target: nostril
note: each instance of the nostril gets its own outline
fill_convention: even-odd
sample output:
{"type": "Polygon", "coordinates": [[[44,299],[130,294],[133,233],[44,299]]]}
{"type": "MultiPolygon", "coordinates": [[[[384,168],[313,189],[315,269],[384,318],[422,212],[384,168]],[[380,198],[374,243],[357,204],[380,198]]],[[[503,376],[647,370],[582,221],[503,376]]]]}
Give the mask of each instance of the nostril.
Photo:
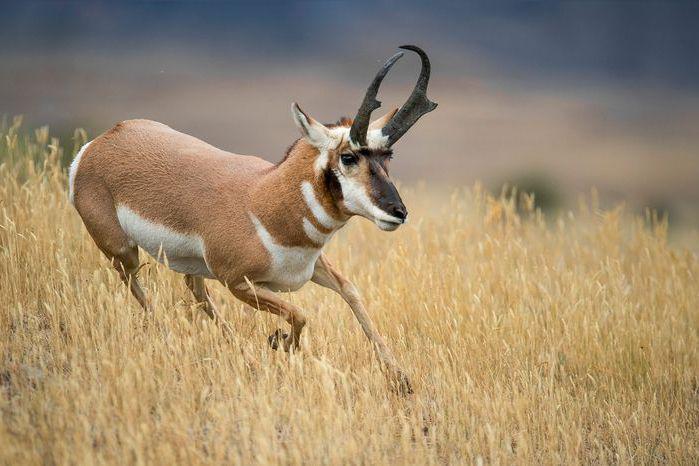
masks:
{"type": "Polygon", "coordinates": [[[398,218],[402,220],[405,220],[407,216],[407,212],[406,208],[402,205],[394,205],[389,209],[389,213],[393,216],[398,218]]]}

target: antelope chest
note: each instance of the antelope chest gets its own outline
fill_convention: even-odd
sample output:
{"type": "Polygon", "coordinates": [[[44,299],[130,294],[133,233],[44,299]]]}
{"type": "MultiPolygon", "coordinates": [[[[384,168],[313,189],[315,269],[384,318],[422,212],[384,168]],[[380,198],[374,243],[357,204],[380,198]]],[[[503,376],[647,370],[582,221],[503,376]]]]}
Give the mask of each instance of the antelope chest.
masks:
{"type": "Polygon", "coordinates": [[[273,291],[283,292],[284,291],[294,291],[300,288],[312,278],[316,262],[320,254],[321,250],[317,249],[290,247],[279,246],[270,250],[271,260],[271,264],[261,280],[259,281],[260,285],[273,291]]]}
{"type": "Polygon", "coordinates": [[[263,275],[257,279],[256,283],[273,291],[294,291],[299,289],[312,278],[316,263],[321,253],[321,248],[293,247],[280,245],[272,236],[256,216],[249,214],[256,229],[259,239],[269,254],[270,258],[270,265],[263,275]]]}

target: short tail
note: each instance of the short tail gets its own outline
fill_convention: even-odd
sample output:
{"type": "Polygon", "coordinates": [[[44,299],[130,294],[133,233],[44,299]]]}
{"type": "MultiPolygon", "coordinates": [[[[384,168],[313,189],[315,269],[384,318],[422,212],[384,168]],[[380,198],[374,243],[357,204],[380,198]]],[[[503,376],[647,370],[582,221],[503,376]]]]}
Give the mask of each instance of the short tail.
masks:
{"type": "Polygon", "coordinates": [[[75,186],[75,181],[80,162],[83,155],[85,151],[91,143],[93,141],[90,141],[83,145],[76,155],[72,162],[70,166],[69,173],[69,198],[71,203],[74,204],[75,186]]]}

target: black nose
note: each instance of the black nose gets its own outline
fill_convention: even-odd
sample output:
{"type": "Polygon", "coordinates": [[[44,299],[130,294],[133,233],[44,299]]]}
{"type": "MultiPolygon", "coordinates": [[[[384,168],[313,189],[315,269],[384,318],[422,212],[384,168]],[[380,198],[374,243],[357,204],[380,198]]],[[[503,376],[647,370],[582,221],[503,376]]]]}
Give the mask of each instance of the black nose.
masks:
{"type": "Polygon", "coordinates": [[[406,219],[408,213],[404,205],[400,204],[393,204],[391,205],[390,205],[387,211],[389,214],[402,220],[406,219]]]}

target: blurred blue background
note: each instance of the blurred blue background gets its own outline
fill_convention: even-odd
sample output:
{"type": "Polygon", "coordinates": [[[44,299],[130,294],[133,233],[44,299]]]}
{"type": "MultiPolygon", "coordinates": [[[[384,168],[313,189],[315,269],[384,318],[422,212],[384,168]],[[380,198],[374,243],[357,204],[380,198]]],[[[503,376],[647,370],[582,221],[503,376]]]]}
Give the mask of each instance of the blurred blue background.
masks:
{"type": "MultiPolygon", "coordinates": [[[[29,126],[49,124],[53,132],[68,135],[79,125],[96,135],[122,119],[140,117],[156,119],[233,152],[258,154],[275,162],[297,135],[288,108],[294,100],[320,121],[333,121],[344,115],[353,115],[377,67],[403,43],[416,43],[428,51],[434,67],[429,95],[440,104],[439,109],[423,119],[396,147],[395,174],[407,183],[423,180],[431,185],[469,185],[478,179],[495,189],[507,180],[532,187],[562,205],[574,203],[576,194],[595,185],[609,202],[627,198],[632,205],[650,205],[667,211],[675,220],[695,225],[699,215],[699,1],[446,2],[388,1],[224,2],[136,2],[2,2],[0,21],[0,114],[23,114],[29,126]]],[[[401,104],[409,93],[419,68],[417,58],[408,55],[395,67],[381,91],[384,110],[401,104]]]]}

